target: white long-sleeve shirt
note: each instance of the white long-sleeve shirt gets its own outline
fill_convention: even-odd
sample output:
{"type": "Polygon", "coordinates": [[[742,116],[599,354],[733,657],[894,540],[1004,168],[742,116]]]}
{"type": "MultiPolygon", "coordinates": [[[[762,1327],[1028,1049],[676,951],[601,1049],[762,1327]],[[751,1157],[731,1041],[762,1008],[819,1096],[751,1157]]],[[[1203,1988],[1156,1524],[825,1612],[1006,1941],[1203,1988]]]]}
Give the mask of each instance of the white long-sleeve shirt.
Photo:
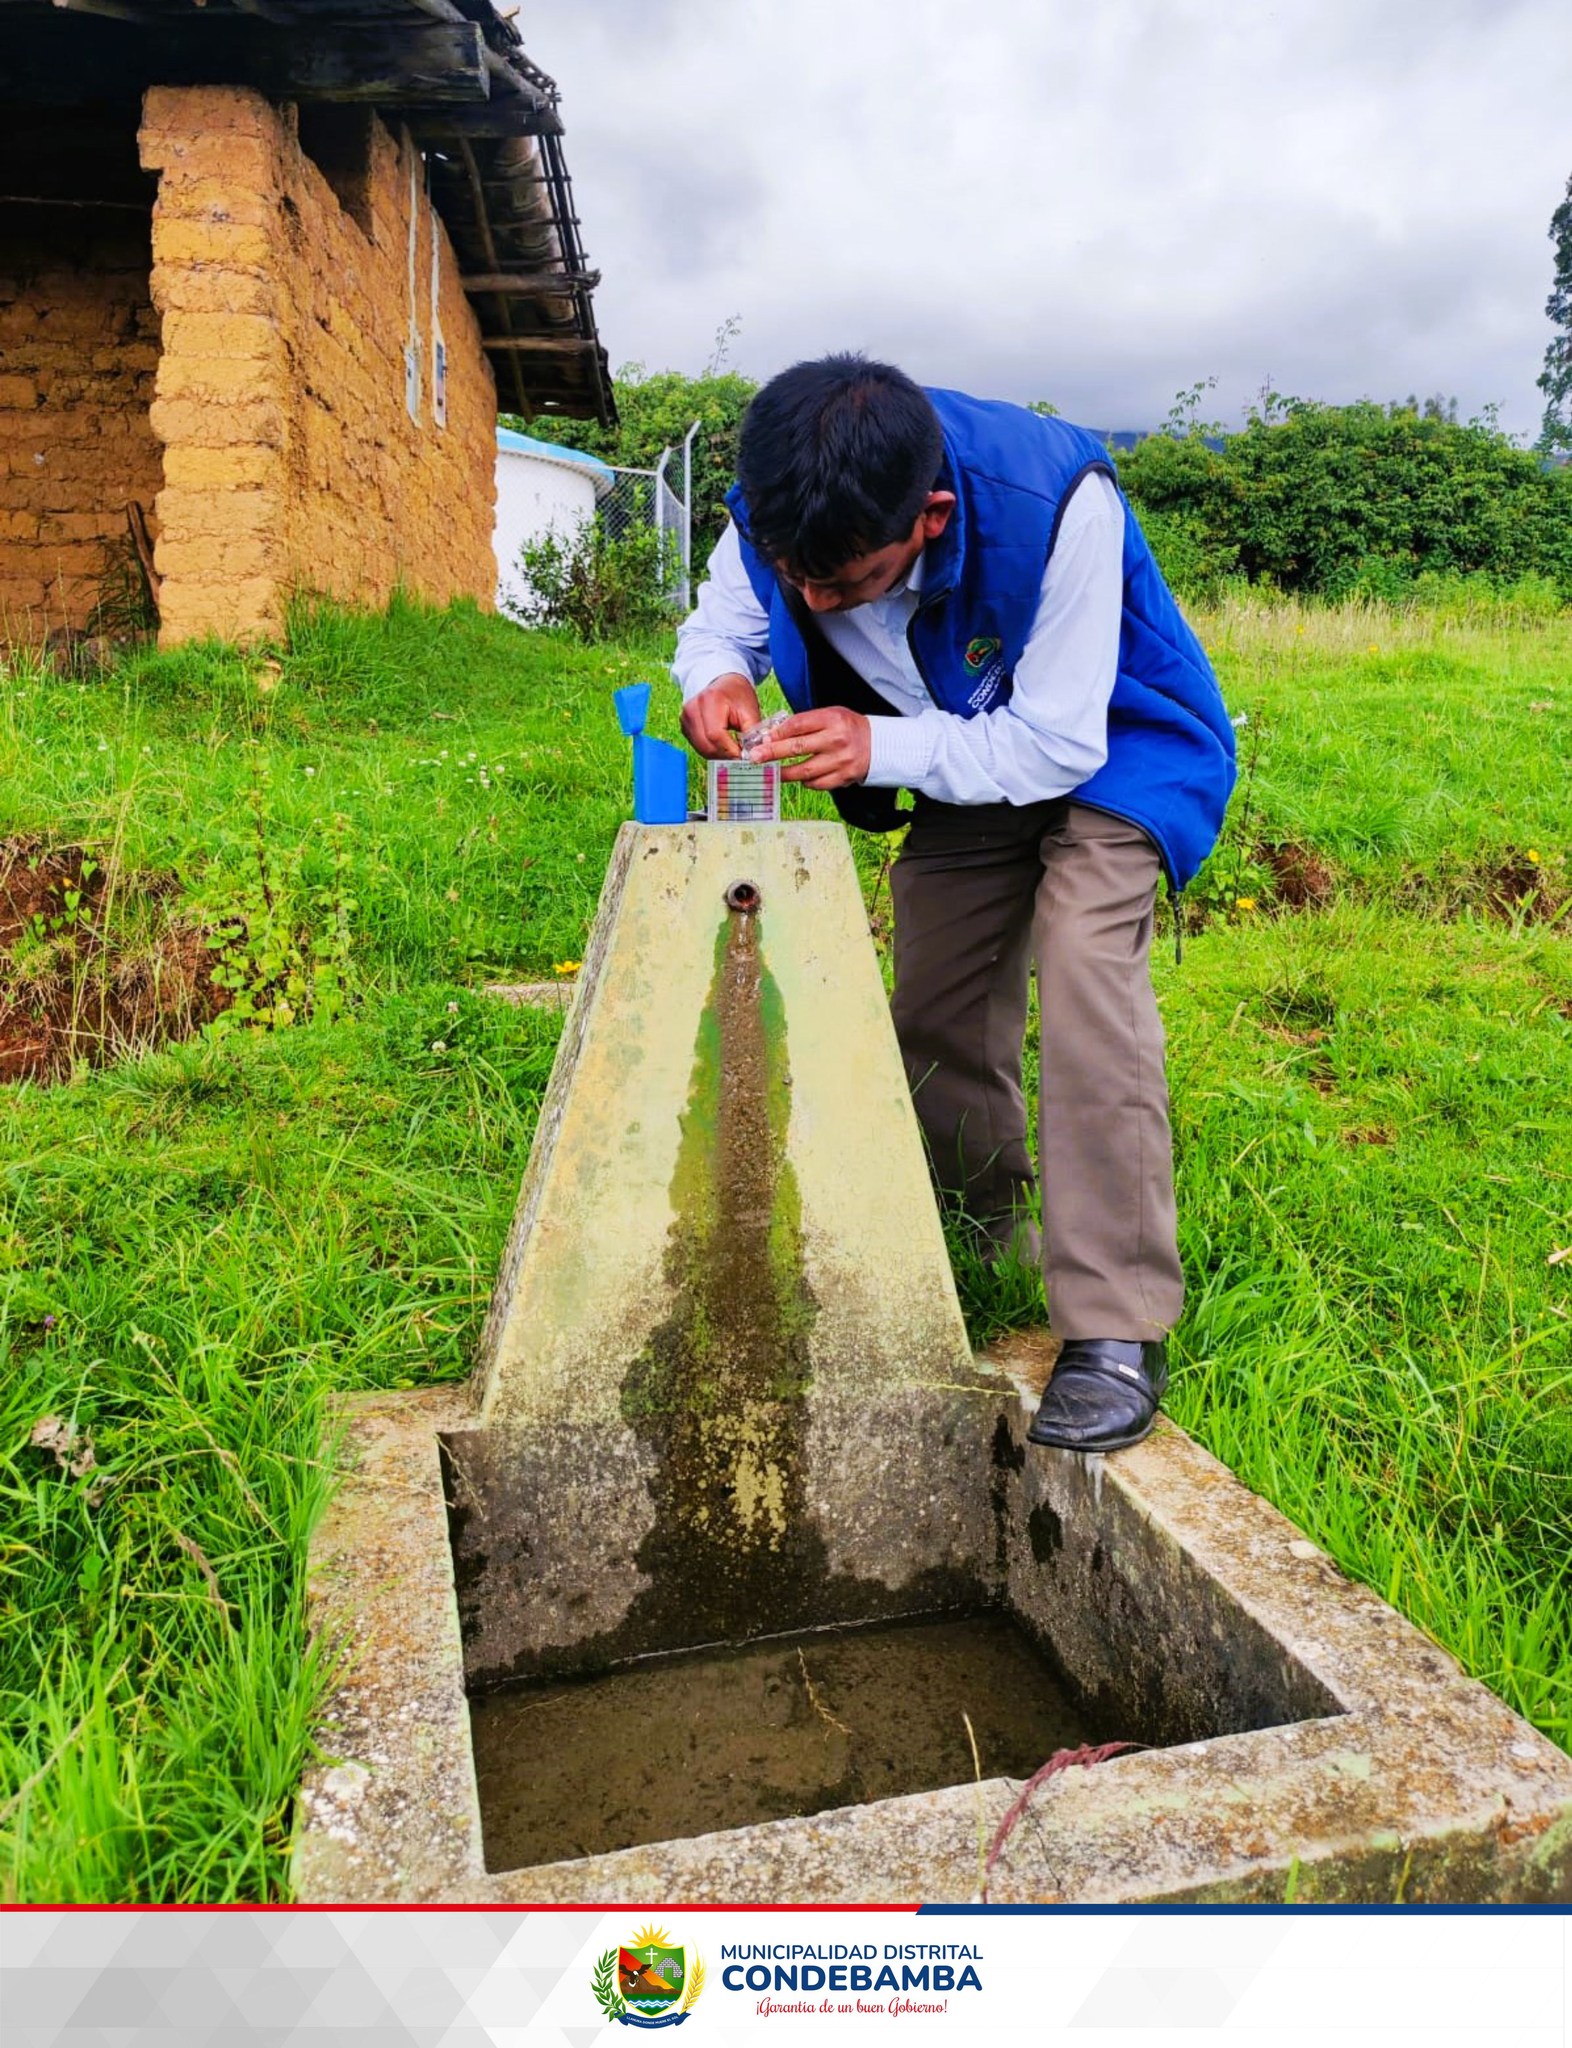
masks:
{"type": "MultiPolygon", "coordinates": [[[[1067,503],[1042,581],[1036,616],[1015,670],[1013,691],[1006,705],[967,719],[937,708],[918,672],[905,635],[921,594],[922,557],[905,583],[878,599],[845,611],[816,614],[816,623],[843,658],[901,717],[870,719],[871,755],[867,785],[906,788],[949,803],[1025,802],[1057,797],[1075,788],[1101,767],[1107,756],[1107,708],[1115,681],[1122,609],[1124,508],[1112,480],[1095,471],[1082,480],[1067,503]]],[[[712,554],[695,608],[680,630],[673,670],[685,702],[725,674],[745,674],[758,685],[769,671],[768,618],[746,575],[734,526],[728,526],[712,554]]]]}

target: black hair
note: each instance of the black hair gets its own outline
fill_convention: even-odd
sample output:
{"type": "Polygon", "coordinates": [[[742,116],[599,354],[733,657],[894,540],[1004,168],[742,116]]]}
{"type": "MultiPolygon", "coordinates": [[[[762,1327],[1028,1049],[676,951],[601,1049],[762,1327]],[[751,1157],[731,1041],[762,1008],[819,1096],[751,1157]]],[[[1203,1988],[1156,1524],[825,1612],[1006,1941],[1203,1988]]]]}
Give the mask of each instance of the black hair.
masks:
{"type": "Polygon", "coordinates": [[[747,507],[747,537],[760,556],[799,577],[831,577],[854,558],[907,537],[939,477],[944,452],[940,422],[927,394],[899,369],[852,352],[794,364],[761,388],[748,407],[740,429],[738,475],[747,507]]]}

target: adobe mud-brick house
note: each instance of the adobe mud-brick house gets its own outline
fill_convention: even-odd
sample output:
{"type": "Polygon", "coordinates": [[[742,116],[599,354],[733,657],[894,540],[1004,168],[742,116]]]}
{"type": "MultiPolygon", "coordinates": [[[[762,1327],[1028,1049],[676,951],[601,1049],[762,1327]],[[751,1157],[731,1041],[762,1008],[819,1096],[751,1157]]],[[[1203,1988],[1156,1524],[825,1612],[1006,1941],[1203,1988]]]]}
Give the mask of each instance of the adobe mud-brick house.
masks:
{"type": "Polygon", "coordinates": [[[0,0],[0,638],[113,630],[155,594],[164,644],[209,634],[249,641],[277,632],[294,589],[379,604],[399,585],[438,602],[463,594],[491,604],[496,410],[608,417],[612,398],[563,158],[556,90],[488,0],[0,0]]]}

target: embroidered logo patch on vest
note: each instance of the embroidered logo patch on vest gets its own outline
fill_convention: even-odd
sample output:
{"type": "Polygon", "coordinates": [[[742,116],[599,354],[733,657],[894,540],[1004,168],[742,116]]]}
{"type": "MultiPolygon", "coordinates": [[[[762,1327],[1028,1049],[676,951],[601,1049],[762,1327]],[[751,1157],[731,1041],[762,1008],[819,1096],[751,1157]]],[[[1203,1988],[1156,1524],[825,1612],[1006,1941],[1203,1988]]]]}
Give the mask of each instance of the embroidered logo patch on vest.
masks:
{"type": "Polygon", "coordinates": [[[980,672],[991,658],[1000,652],[1002,644],[997,637],[976,637],[969,642],[965,651],[964,664],[968,674],[975,676],[980,672]]]}

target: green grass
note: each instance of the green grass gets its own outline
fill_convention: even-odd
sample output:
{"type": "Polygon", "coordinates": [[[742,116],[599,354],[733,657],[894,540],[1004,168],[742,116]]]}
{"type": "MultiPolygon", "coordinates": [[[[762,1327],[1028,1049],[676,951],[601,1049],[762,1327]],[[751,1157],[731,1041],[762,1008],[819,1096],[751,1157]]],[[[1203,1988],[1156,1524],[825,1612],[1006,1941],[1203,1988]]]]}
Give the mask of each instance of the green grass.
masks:
{"type": "Polygon", "coordinates": [[[1381,905],[1357,904],[1226,933],[1197,944],[1195,970],[1160,975],[1170,1046],[1188,1309],[1177,1338],[1172,1411],[1223,1459],[1563,1745],[1572,1748],[1572,1612],[1564,1585],[1572,1534],[1572,1284],[1551,1255],[1572,1242],[1572,948],[1543,930],[1406,922],[1381,905]]]}
{"type": "MultiPolygon", "coordinates": [[[[302,1635],[304,1543],[332,1475],[324,1422],[333,1389],[420,1384],[467,1370],[555,1043],[556,1018],[479,998],[482,980],[544,976],[580,955],[626,792],[626,750],[610,710],[612,685],[659,669],[659,649],[583,651],[468,612],[398,607],[376,620],[306,612],[273,658],[206,649],[136,658],[85,684],[18,666],[0,683],[0,830],[89,845],[125,868],[173,871],[191,913],[211,922],[256,909],[260,861],[310,962],[315,933],[342,917],[351,937],[348,1000],[286,1030],[209,1036],[47,1088],[0,1090],[0,1896],[37,1901],[280,1898],[292,1802],[322,1682],[302,1635]],[[65,1425],[77,1474],[30,1437],[44,1417],[65,1425]]],[[[1155,966],[1168,1032],[1190,1305],[1175,1343],[1175,1415],[1557,1740],[1572,1748],[1572,1630],[1562,1585],[1572,1540],[1572,1259],[1549,1263],[1572,1239],[1572,962],[1565,917],[1569,622],[1233,608],[1205,619],[1254,770],[1195,901],[1205,926],[1155,966]],[[1332,877],[1323,905],[1280,914],[1262,843],[1307,843],[1332,877]],[[1534,850],[1545,885],[1503,912],[1496,875],[1534,850]]],[[[1030,1275],[996,1283],[964,1264],[958,1276],[976,1335],[1041,1313],[1030,1275]]],[[[871,894],[881,850],[858,851],[871,894]]]]}
{"type": "Polygon", "coordinates": [[[1448,617],[1356,605],[1329,609],[1236,601],[1198,620],[1240,727],[1241,787],[1232,818],[1236,836],[1202,877],[1202,895],[1236,884],[1245,895],[1271,900],[1274,882],[1249,856],[1259,841],[1309,844],[1335,874],[1341,891],[1399,900],[1405,907],[1451,912],[1484,902],[1503,865],[1536,883],[1541,909],[1562,905],[1572,880],[1566,860],[1572,713],[1569,617],[1448,617]]]}

